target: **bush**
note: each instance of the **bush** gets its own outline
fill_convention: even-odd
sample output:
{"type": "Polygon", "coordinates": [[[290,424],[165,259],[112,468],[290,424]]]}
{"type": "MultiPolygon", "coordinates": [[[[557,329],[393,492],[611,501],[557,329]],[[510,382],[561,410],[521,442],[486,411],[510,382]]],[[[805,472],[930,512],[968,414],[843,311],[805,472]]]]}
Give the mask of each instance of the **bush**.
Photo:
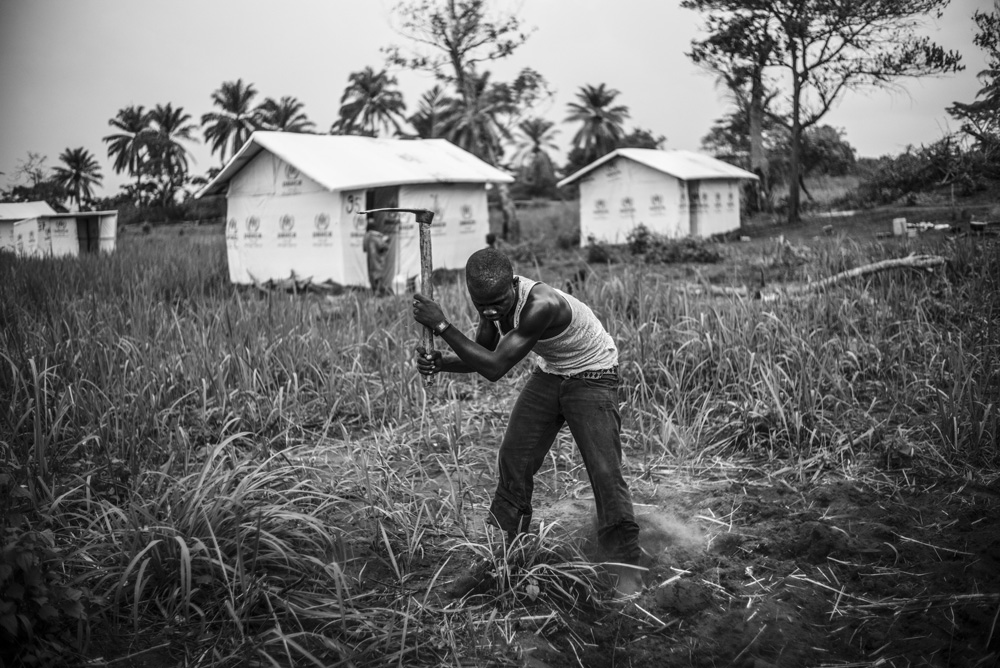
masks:
{"type": "Polygon", "coordinates": [[[707,241],[690,237],[678,239],[661,239],[656,242],[644,258],[647,263],[663,264],[674,263],[717,263],[722,261],[722,255],[707,241]]]}
{"type": "Polygon", "coordinates": [[[643,224],[641,223],[626,235],[626,240],[629,251],[634,255],[638,255],[645,254],[650,248],[654,241],[654,234],[643,224]]]}
{"type": "Polygon", "coordinates": [[[587,240],[589,241],[586,253],[586,259],[589,264],[609,264],[617,262],[617,258],[607,246],[596,242],[595,238],[592,236],[587,240]]]}
{"type": "Polygon", "coordinates": [[[721,254],[713,248],[713,244],[708,241],[691,237],[676,239],[668,238],[654,233],[641,223],[626,236],[627,247],[632,255],[644,255],[646,263],[655,264],[680,263],[718,263],[723,259],[721,254]]]}
{"type": "Polygon", "coordinates": [[[66,586],[59,581],[64,557],[56,546],[52,531],[30,531],[17,535],[13,529],[6,529],[0,556],[0,665],[62,666],[70,662],[66,659],[83,651],[84,630],[88,621],[84,605],[87,591],[66,586]]]}
{"type": "Polygon", "coordinates": [[[561,250],[572,250],[577,248],[580,246],[581,234],[578,226],[573,231],[558,233],[556,240],[556,245],[561,250]]]}
{"type": "Polygon", "coordinates": [[[916,148],[908,147],[906,151],[896,156],[884,156],[875,160],[863,160],[858,164],[862,180],[856,190],[843,197],[837,204],[844,206],[866,207],[895,203],[911,206],[920,204],[918,194],[942,186],[953,186],[957,195],[967,196],[990,187],[991,174],[999,174],[996,164],[980,151],[965,149],[955,135],[948,135],[934,143],[916,148]]]}

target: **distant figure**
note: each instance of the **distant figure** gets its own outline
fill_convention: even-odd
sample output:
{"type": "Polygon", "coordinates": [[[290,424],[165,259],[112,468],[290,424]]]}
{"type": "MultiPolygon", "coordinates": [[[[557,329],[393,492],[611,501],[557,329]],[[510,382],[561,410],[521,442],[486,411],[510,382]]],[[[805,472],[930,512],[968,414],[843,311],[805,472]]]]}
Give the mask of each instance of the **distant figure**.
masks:
{"type": "Polygon", "coordinates": [[[489,248],[494,248],[496,243],[497,238],[495,233],[491,232],[486,234],[486,243],[489,248]]]}
{"type": "Polygon", "coordinates": [[[389,260],[390,256],[391,240],[389,236],[378,229],[373,217],[369,216],[363,241],[363,250],[367,257],[367,265],[368,275],[372,290],[378,296],[392,295],[389,260]]]}

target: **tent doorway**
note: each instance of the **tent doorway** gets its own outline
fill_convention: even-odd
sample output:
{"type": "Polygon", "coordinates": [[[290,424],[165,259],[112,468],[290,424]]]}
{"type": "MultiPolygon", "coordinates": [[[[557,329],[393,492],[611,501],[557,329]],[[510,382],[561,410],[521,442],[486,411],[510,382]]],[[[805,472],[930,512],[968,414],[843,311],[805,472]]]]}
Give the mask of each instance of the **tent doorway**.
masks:
{"type": "Polygon", "coordinates": [[[79,246],[80,253],[98,253],[100,249],[100,226],[99,217],[95,216],[77,216],[76,223],[79,246]]]}
{"type": "MultiPolygon", "coordinates": [[[[367,261],[370,285],[376,294],[393,294],[393,281],[399,270],[399,241],[400,213],[379,212],[370,215],[366,232],[365,252],[368,254],[367,261]]],[[[399,186],[389,186],[369,189],[365,191],[365,209],[394,208],[399,206],[399,186]]]]}
{"type": "Polygon", "coordinates": [[[688,181],[686,184],[688,192],[690,226],[689,231],[690,235],[695,236],[699,236],[700,230],[701,201],[700,194],[700,181],[688,181]]]}

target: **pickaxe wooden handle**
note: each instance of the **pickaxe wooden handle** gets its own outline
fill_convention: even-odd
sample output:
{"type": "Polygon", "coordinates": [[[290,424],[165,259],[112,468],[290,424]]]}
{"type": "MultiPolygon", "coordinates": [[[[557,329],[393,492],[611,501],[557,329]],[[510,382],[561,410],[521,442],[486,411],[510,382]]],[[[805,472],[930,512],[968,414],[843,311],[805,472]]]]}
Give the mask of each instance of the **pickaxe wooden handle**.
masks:
{"type": "MultiPolygon", "coordinates": [[[[433,299],[432,270],[431,225],[435,212],[425,209],[397,208],[379,208],[358,212],[364,214],[381,212],[414,213],[418,224],[421,267],[421,283],[420,292],[429,299],[433,299]]],[[[423,338],[424,347],[428,358],[435,349],[433,329],[425,327],[423,338]]],[[[428,374],[425,378],[425,385],[434,386],[434,376],[428,374]]]]}

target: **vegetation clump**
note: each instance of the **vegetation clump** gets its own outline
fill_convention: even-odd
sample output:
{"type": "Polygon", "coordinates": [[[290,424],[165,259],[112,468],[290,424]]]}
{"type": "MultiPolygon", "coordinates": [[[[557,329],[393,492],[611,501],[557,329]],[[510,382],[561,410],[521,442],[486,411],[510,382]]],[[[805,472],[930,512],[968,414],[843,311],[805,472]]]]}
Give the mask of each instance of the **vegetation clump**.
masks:
{"type": "Polygon", "coordinates": [[[721,262],[723,258],[716,245],[710,241],[693,237],[670,238],[652,232],[641,223],[626,236],[627,247],[632,255],[641,255],[647,264],[667,264],[690,263],[709,264],[721,262]]]}
{"type": "Polygon", "coordinates": [[[85,588],[70,586],[70,581],[76,574],[69,572],[70,559],[66,549],[56,544],[56,535],[50,530],[39,531],[8,527],[3,530],[3,539],[0,543],[0,665],[52,667],[64,665],[65,658],[84,650],[89,628],[89,619],[85,604],[97,602],[85,588]]]}

